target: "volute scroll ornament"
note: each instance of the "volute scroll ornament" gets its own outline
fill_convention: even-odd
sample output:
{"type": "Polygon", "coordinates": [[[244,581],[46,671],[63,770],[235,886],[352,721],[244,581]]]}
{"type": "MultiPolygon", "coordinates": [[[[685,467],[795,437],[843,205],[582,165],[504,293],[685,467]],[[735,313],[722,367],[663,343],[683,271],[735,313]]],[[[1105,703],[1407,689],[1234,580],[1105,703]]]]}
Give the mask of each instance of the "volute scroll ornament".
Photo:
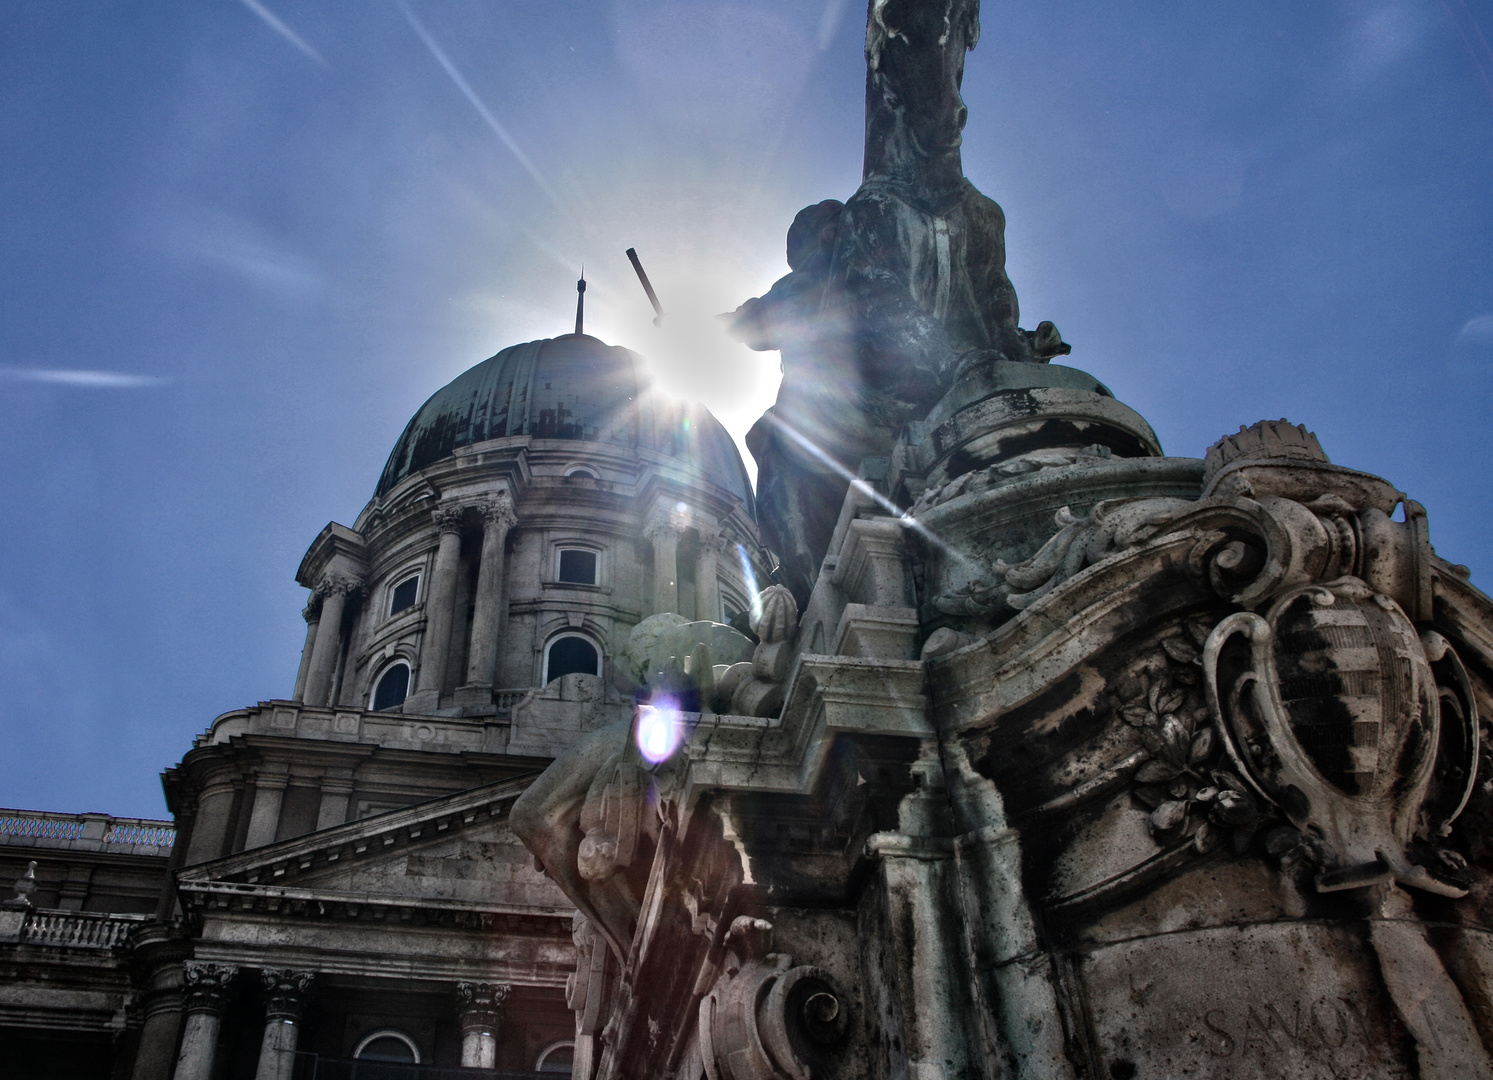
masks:
{"type": "Polygon", "coordinates": [[[824,1074],[824,1064],[848,1033],[847,997],[829,973],[812,965],[795,965],[788,954],[766,952],[772,931],[771,922],[742,915],[734,921],[727,935],[728,962],[721,978],[700,1003],[698,1028],[701,1056],[707,1080],[815,1080],[824,1074]]]}

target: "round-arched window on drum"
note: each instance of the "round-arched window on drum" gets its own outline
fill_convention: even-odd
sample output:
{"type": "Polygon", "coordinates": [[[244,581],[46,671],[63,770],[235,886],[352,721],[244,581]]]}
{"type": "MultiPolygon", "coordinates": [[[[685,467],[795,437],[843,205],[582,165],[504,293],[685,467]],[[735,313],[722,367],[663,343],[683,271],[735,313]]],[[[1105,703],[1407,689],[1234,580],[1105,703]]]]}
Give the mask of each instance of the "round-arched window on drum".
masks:
{"type": "Polygon", "coordinates": [[[544,680],[546,684],[565,675],[576,673],[601,675],[600,654],[594,645],[586,639],[578,636],[569,635],[556,638],[546,650],[544,680]]]}
{"type": "Polygon", "coordinates": [[[398,663],[387,669],[378,680],[371,703],[371,710],[378,711],[395,708],[403,703],[408,694],[410,678],[410,667],[404,663],[398,663]]]}

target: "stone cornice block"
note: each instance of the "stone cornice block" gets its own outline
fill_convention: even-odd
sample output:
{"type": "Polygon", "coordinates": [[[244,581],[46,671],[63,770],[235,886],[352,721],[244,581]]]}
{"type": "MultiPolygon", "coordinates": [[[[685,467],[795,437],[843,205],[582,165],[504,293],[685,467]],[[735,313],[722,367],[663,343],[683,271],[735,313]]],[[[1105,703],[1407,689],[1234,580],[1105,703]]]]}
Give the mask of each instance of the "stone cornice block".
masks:
{"type": "Polygon", "coordinates": [[[913,600],[903,525],[892,517],[855,519],[849,523],[844,543],[839,552],[832,581],[851,602],[882,606],[906,606],[913,600]]]}
{"type": "Polygon", "coordinates": [[[790,678],[782,719],[706,715],[697,725],[687,745],[687,762],[682,780],[684,805],[692,808],[706,791],[767,791],[805,793],[815,786],[831,746],[838,736],[859,734],[926,738],[934,734],[927,710],[924,665],[917,661],[879,660],[810,654],[801,656],[790,678]]]}
{"type": "Polygon", "coordinates": [[[309,589],[315,589],[329,573],[339,574],[361,579],[367,572],[367,553],[363,538],[358,532],[335,522],[329,522],[318,535],[308,550],[297,571],[295,581],[309,589]]]}
{"type": "Polygon", "coordinates": [[[857,604],[846,604],[835,633],[834,654],[864,658],[905,661],[917,659],[916,642],[919,631],[917,612],[912,607],[857,604]]]}

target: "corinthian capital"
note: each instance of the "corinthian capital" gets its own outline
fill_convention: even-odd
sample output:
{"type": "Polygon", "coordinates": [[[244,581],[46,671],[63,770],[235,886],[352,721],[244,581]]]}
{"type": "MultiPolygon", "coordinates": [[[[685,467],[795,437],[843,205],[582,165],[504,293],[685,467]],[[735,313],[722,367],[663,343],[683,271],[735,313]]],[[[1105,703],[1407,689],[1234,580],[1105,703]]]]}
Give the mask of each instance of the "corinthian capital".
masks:
{"type": "Polygon", "coordinates": [[[183,975],[187,1009],[191,1012],[209,1012],[220,1013],[226,1008],[228,991],[239,969],[234,965],[193,961],[189,960],[184,964],[183,975]]]}
{"type": "Polygon", "coordinates": [[[703,532],[699,533],[699,551],[703,554],[710,554],[718,557],[724,554],[733,546],[729,538],[719,531],[713,532],[703,532]]]}
{"type": "Polygon", "coordinates": [[[460,531],[467,508],[461,505],[453,504],[444,504],[431,511],[432,519],[439,532],[443,533],[460,531]]]}
{"type": "Polygon", "coordinates": [[[313,603],[335,594],[350,597],[361,596],[366,589],[366,584],[360,579],[342,574],[327,574],[318,585],[313,603]]]}
{"type": "Polygon", "coordinates": [[[662,537],[673,537],[676,541],[687,526],[678,513],[666,511],[660,511],[652,515],[645,523],[643,532],[646,539],[654,541],[662,537]]]}
{"type": "Polygon", "coordinates": [[[266,1019],[299,1022],[304,1009],[306,996],[315,978],[314,972],[285,969],[264,969],[261,973],[266,1005],[266,1019]]]}
{"type": "Polygon", "coordinates": [[[456,988],[457,1005],[461,1026],[464,1032],[474,1029],[490,1030],[495,1033],[501,1019],[504,1004],[511,991],[511,985],[504,983],[487,983],[459,982],[456,988]]]}
{"type": "Polygon", "coordinates": [[[505,533],[515,525],[517,520],[513,500],[507,492],[500,492],[482,503],[478,508],[485,527],[505,533]]]}

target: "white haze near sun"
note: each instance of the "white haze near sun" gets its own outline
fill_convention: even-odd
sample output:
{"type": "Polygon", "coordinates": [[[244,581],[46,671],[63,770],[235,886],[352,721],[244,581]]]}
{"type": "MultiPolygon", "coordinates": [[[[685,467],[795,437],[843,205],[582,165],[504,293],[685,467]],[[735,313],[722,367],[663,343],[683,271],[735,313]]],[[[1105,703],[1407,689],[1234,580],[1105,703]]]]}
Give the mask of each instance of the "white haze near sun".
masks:
{"type": "MultiPolygon", "coordinates": [[[[819,13],[807,7],[795,19],[780,5],[612,4],[616,54],[649,121],[633,129],[588,129],[558,160],[549,146],[539,148],[541,178],[554,195],[536,190],[521,227],[510,232],[489,273],[480,273],[455,301],[475,356],[491,344],[496,326],[514,341],[564,332],[575,315],[574,277],[585,268],[585,332],[642,353],[660,391],[705,405],[734,437],[750,474],[757,472],[743,435],[775,398],[781,373],[778,353],[755,352],[728,338],[719,318],[787,272],[784,238],[796,206],[780,156],[795,103],[846,14],[848,0],[830,0],[819,13]],[[635,247],[665,311],[658,321],[624,251],[635,247]],[[659,140],[653,148],[639,141],[651,131],[659,140]]],[[[471,191],[472,227],[498,226],[506,210],[471,191]]],[[[846,161],[841,198],[855,188],[858,160],[846,161]]],[[[576,117],[585,125],[586,107],[579,102],[576,117]]],[[[454,357],[450,375],[468,362],[454,357]]]]}

